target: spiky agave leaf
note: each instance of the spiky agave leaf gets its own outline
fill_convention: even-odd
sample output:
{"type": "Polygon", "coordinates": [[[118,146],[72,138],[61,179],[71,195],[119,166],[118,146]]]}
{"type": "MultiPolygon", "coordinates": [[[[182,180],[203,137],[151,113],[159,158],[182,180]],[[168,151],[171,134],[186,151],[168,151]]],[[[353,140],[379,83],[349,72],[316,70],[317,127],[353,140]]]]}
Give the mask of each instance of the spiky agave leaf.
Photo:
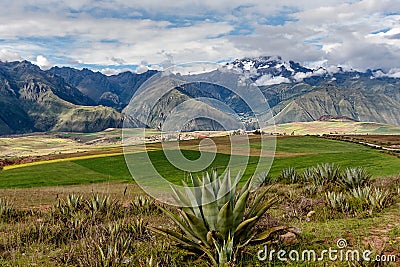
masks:
{"type": "Polygon", "coordinates": [[[261,202],[264,198],[268,191],[271,187],[268,187],[267,190],[263,190],[265,191],[258,195],[257,196],[252,204],[252,206],[246,215],[246,218],[254,217],[256,214],[256,209],[257,209],[261,202]]]}
{"type": "Polygon", "coordinates": [[[197,237],[203,242],[205,246],[210,247],[210,245],[207,239],[207,235],[208,231],[203,221],[194,215],[181,211],[182,216],[184,217],[192,231],[196,234],[196,238],[197,237]]]}
{"type": "Polygon", "coordinates": [[[225,175],[221,182],[220,181],[220,186],[219,190],[217,194],[217,199],[218,207],[221,208],[226,202],[230,200],[231,196],[232,185],[230,177],[230,172],[228,171],[225,175]]]}
{"type": "Polygon", "coordinates": [[[256,222],[259,218],[256,216],[251,218],[250,218],[243,221],[238,225],[234,232],[235,236],[240,236],[246,231],[249,229],[249,225],[251,225],[256,222]]]}
{"type": "Polygon", "coordinates": [[[184,185],[187,199],[188,202],[190,203],[185,210],[191,210],[193,214],[200,218],[201,217],[202,217],[200,208],[201,202],[201,194],[195,192],[199,190],[198,188],[189,187],[186,183],[187,182],[182,181],[183,185],[184,185]]]}
{"type": "Polygon", "coordinates": [[[193,248],[200,251],[203,251],[204,248],[199,244],[186,237],[180,233],[176,232],[172,230],[156,227],[149,227],[149,229],[153,231],[162,235],[170,237],[170,238],[176,242],[177,242],[182,245],[193,248]]]}
{"type": "Polygon", "coordinates": [[[346,168],[345,170],[338,181],[339,184],[348,189],[351,189],[368,184],[371,178],[371,174],[367,172],[368,171],[364,168],[357,167],[353,168],[346,168]]]}
{"type": "Polygon", "coordinates": [[[288,229],[290,227],[284,226],[277,226],[268,229],[256,235],[252,240],[252,242],[262,242],[270,238],[272,234],[280,231],[288,229]]]}
{"type": "Polygon", "coordinates": [[[235,205],[233,212],[233,228],[236,228],[242,220],[246,207],[246,206],[250,192],[248,188],[242,195],[240,195],[235,205]]]}
{"type": "Polygon", "coordinates": [[[217,223],[217,228],[220,233],[225,240],[231,233],[233,226],[234,218],[234,214],[232,209],[232,205],[231,201],[227,201],[226,203],[221,209],[218,214],[217,223]]]}
{"type": "Polygon", "coordinates": [[[207,223],[210,230],[216,230],[216,226],[218,213],[219,211],[217,202],[215,196],[209,186],[203,186],[202,189],[202,207],[203,217],[206,222],[207,223]]]}
{"type": "Polygon", "coordinates": [[[232,235],[228,235],[228,237],[224,241],[222,245],[221,245],[217,242],[214,239],[214,244],[216,248],[218,254],[219,266],[226,266],[226,264],[232,260],[233,250],[234,242],[233,237],[230,236],[232,235]]]}
{"type": "Polygon", "coordinates": [[[195,242],[199,242],[200,240],[193,231],[187,224],[184,220],[183,222],[182,219],[178,216],[167,210],[161,207],[160,208],[161,210],[178,225],[181,229],[188,237],[189,238],[195,242]]]}

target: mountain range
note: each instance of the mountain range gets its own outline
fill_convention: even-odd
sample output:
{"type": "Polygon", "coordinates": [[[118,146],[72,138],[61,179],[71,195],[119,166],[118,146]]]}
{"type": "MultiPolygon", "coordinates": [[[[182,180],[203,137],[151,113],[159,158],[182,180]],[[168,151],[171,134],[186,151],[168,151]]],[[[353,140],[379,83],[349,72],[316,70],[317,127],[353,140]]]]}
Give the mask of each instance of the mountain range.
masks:
{"type": "MultiPolygon", "coordinates": [[[[124,116],[127,112],[129,102],[140,86],[158,72],[150,71],[140,74],[126,72],[109,76],[86,69],[80,70],[68,67],[54,67],[48,70],[43,70],[28,61],[0,62],[0,134],[26,133],[36,131],[64,131],[93,132],[112,127],[120,127],[124,116]]],[[[212,71],[191,76],[192,81],[202,78],[218,79],[226,71],[238,72],[260,88],[273,112],[275,123],[301,122],[318,120],[321,116],[345,116],[358,121],[366,121],[400,125],[400,78],[390,77],[380,70],[368,70],[364,72],[338,67],[312,69],[291,61],[285,61],[275,56],[237,59],[212,71]]],[[[258,127],[248,122],[247,118],[251,117],[251,111],[245,103],[227,88],[215,84],[194,82],[179,86],[160,98],[156,106],[149,110],[144,107],[136,107],[129,111],[134,127],[160,127],[174,107],[188,100],[193,100],[197,107],[225,118],[228,112],[216,106],[200,104],[197,98],[202,97],[213,98],[226,104],[246,123],[249,129],[258,127]],[[143,113],[150,114],[151,120],[142,121],[143,113]]],[[[189,121],[184,130],[220,130],[222,126],[206,118],[189,121]]]]}

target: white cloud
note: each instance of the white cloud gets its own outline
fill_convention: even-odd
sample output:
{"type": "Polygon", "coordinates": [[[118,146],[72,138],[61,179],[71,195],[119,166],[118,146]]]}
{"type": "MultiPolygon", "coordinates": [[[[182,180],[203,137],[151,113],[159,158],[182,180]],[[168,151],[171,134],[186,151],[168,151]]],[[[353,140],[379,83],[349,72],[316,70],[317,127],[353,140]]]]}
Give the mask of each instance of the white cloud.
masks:
{"type": "Polygon", "coordinates": [[[290,83],[290,80],[287,78],[281,76],[277,76],[273,77],[269,75],[264,75],[257,79],[255,83],[258,86],[264,86],[277,84],[286,83],[290,83]]]}
{"type": "Polygon", "coordinates": [[[221,67],[221,65],[209,62],[191,62],[187,63],[176,65],[171,68],[167,70],[170,71],[175,74],[180,73],[178,74],[185,75],[193,75],[212,71],[217,69],[221,67]]]}
{"type": "Polygon", "coordinates": [[[108,76],[115,75],[116,75],[120,73],[127,72],[132,72],[132,70],[128,68],[116,69],[109,68],[105,68],[100,70],[99,71],[103,74],[108,76]]]}
{"type": "MultiPolygon", "coordinates": [[[[168,62],[177,63],[193,61],[214,61],[239,58],[244,56],[281,55],[284,59],[302,62],[323,62],[327,65],[349,65],[359,69],[372,68],[382,68],[386,70],[399,67],[400,57],[400,30],[398,25],[400,15],[392,14],[400,9],[400,0],[363,0],[359,1],[337,0],[274,1],[268,4],[255,0],[238,0],[170,1],[166,0],[138,1],[111,0],[107,1],[84,0],[77,3],[69,1],[37,0],[16,0],[7,2],[6,8],[0,10],[0,49],[30,59],[34,55],[46,55],[53,60],[58,57],[59,62],[51,62],[57,64],[66,64],[73,61],[89,64],[108,65],[140,65],[137,71],[143,71],[150,65],[164,66],[168,62]],[[262,24],[274,19],[278,21],[277,25],[262,24]],[[140,64],[145,57],[149,64],[140,64]],[[293,20],[282,23],[288,18],[293,20]],[[388,28],[387,32],[378,32],[388,28]],[[247,31],[246,35],[238,34],[247,31]]],[[[42,67],[47,67],[50,63],[43,61],[42,67]]],[[[0,52],[0,57],[6,58],[5,52],[0,52]]]]}
{"type": "Polygon", "coordinates": [[[300,81],[306,78],[313,76],[314,73],[312,72],[302,73],[304,72],[297,72],[293,77],[296,81],[300,81]]]}
{"type": "Polygon", "coordinates": [[[144,73],[148,71],[149,69],[147,65],[141,64],[136,68],[135,72],[138,74],[144,73]]]}
{"type": "Polygon", "coordinates": [[[6,49],[1,49],[0,52],[0,61],[9,62],[16,61],[18,61],[22,60],[22,57],[16,53],[9,51],[6,49]]]}
{"type": "Polygon", "coordinates": [[[400,78],[400,68],[394,68],[390,70],[387,74],[388,77],[396,78],[400,78]]]}
{"type": "Polygon", "coordinates": [[[385,73],[380,70],[374,72],[373,75],[374,77],[378,78],[383,77],[400,78],[400,68],[394,68],[392,69],[386,73],[385,73]]]}
{"type": "Polygon", "coordinates": [[[32,62],[35,64],[41,68],[41,69],[45,70],[49,69],[53,66],[46,57],[42,56],[43,55],[39,55],[36,57],[36,61],[32,62]]]}
{"type": "Polygon", "coordinates": [[[342,45],[341,43],[335,43],[331,44],[324,44],[321,49],[326,53],[331,53],[335,51],[335,50],[339,50],[342,45]]]}

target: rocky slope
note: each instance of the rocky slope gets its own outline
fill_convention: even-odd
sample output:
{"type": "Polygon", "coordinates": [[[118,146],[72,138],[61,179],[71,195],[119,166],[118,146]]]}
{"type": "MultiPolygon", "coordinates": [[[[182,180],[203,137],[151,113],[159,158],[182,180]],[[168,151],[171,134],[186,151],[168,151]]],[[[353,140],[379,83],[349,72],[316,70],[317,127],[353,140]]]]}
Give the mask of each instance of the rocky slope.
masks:
{"type": "MultiPolygon", "coordinates": [[[[141,85],[157,72],[151,71],[141,74],[126,72],[110,76],[86,69],[80,70],[67,67],[57,67],[44,71],[29,62],[0,62],[0,134],[22,133],[36,131],[76,131],[91,132],[121,126],[122,117],[127,115],[132,123],[131,127],[160,127],[174,108],[189,100],[193,100],[193,108],[198,108],[205,114],[212,114],[218,119],[225,121],[231,127],[238,127],[230,117],[232,113],[250,129],[258,126],[251,122],[252,110],[240,97],[227,88],[216,84],[225,78],[225,73],[232,72],[242,75],[259,87],[266,98],[273,114],[275,123],[305,122],[318,120],[322,116],[346,117],[358,121],[366,121],[400,125],[400,78],[390,77],[380,70],[361,72],[353,70],[345,70],[339,67],[311,69],[292,61],[287,62],[278,57],[240,58],[213,71],[190,76],[188,84],[178,86],[167,94],[159,97],[157,105],[149,109],[145,102],[165,85],[161,83],[151,90],[142,94],[139,103],[132,107],[127,107],[132,97],[141,85]],[[225,104],[230,110],[208,103],[200,103],[199,98],[212,98],[225,104]],[[212,83],[196,82],[205,78],[212,83]]],[[[187,122],[183,130],[221,130],[221,125],[206,118],[201,118],[187,122]]],[[[227,79],[224,83],[233,85],[239,81],[227,79]]]]}
{"type": "Polygon", "coordinates": [[[121,114],[111,108],[102,106],[95,106],[95,102],[76,88],[66,83],[61,77],[44,72],[34,65],[26,61],[20,62],[2,63],[0,67],[0,134],[22,133],[36,131],[54,131],[59,130],[89,132],[94,131],[99,131],[109,127],[120,125],[122,118],[121,114]]]}

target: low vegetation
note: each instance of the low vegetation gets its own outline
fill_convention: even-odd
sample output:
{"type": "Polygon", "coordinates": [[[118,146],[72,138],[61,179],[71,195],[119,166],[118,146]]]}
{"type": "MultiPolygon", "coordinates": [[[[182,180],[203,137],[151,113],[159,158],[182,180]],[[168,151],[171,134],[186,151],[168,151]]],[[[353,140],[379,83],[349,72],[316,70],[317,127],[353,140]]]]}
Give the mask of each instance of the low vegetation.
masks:
{"type": "MultiPolygon", "coordinates": [[[[391,254],[400,257],[400,225],[398,221],[400,197],[399,192],[400,178],[395,176],[377,179],[372,179],[366,170],[346,168],[333,164],[320,164],[304,170],[289,169],[290,176],[297,179],[280,180],[282,175],[266,177],[261,174],[252,178],[243,186],[235,190],[224,190],[232,180],[226,176],[220,177],[216,174],[204,174],[201,179],[192,176],[191,183],[200,186],[200,191],[190,190],[181,195],[177,190],[177,199],[184,203],[196,200],[197,208],[182,207],[178,209],[161,204],[143,195],[135,196],[128,202],[97,194],[86,196],[71,194],[54,202],[51,206],[44,208],[17,209],[6,197],[0,198],[0,266],[207,266],[211,264],[219,266],[258,266],[264,263],[257,258],[257,253],[266,244],[274,251],[311,249],[320,250],[335,246],[337,238],[346,238],[350,249],[371,249],[373,256],[391,254]],[[205,181],[216,181],[213,187],[201,187],[205,181]],[[254,189],[252,184],[265,183],[260,188],[254,189]],[[215,202],[215,196],[224,196],[215,202]],[[357,182],[345,183],[344,179],[357,182]]],[[[309,264],[306,262],[281,262],[275,256],[269,264],[279,266],[309,264]]],[[[331,262],[327,260],[311,263],[321,266],[348,266],[348,262],[331,262]]],[[[360,260],[351,264],[365,266],[373,266],[360,260]]]]}
{"type": "Polygon", "coordinates": [[[189,251],[195,251],[201,256],[202,254],[206,255],[213,266],[223,266],[234,265],[247,245],[257,243],[266,242],[276,232],[287,229],[285,226],[264,229],[263,231],[258,232],[253,229],[257,223],[268,210],[277,203],[277,198],[273,197],[268,199],[264,199],[267,192],[265,189],[252,203],[250,208],[249,198],[252,187],[252,179],[248,180],[237,194],[235,185],[239,179],[232,180],[228,171],[223,177],[218,177],[218,172],[213,172],[212,174],[206,173],[201,180],[196,178],[191,177],[192,184],[197,186],[186,190],[186,195],[177,190],[174,191],[178,201],[183,207],[177,210],[180,216],[162,208],[164,213],[176,223],[184,234],[164,228],[151,228],[154,232],[163,234],[182,245],[189,251]]]}

